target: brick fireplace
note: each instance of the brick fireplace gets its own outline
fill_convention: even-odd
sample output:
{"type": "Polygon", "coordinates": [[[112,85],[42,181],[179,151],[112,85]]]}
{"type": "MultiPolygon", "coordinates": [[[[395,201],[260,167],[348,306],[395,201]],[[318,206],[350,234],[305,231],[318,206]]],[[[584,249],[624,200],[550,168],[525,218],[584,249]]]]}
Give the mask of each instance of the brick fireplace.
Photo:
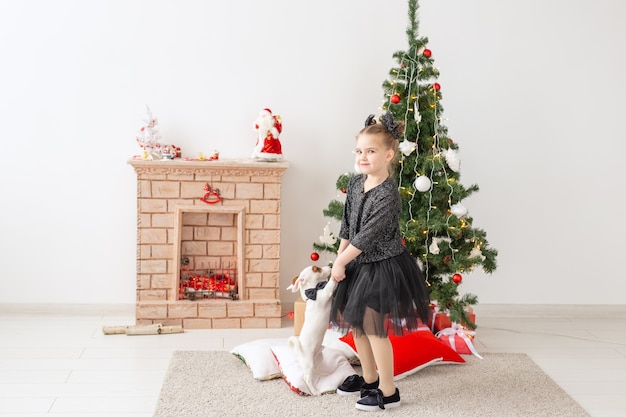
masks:
{"type": "Polygon", "coordinates": [[[187,329],[222,328],[277,328],[281,326],[280,287],[279,289],[281,178],[288,166],[287,162],[259,162],[251,160],[221,160],[201,161],[161,160],[153,161],[133,159],[128,162],[134,168],[137,178],[137,211],[136,324],[162,323],[166,325],[180,325],[187,329]],[[205,271],[203,278],[215,271],[227,273],[233,280],[236,296],[222,297],[222,292],[198,291],[187,297],[181,282],[187,284],[188,272],[205,271]]]}

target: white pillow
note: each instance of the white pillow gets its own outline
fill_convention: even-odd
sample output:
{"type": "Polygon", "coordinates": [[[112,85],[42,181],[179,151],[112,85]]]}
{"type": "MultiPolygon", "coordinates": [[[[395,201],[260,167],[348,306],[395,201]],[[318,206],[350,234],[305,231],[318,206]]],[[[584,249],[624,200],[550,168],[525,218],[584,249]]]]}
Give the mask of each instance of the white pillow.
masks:
{"type": "Polygon", "coordinates": [[[252,372],[254,380],[268,380],[282,377],[280,369],[271,349],[272,346],[287,346],[288,338],[274,339],[259,339],[236,346],[229,352],[236,356],[245,363],[252,372]]]}
{"type": "MultiPolygon", "coordinates": [[[[322,347],[322,361],[316,368],[316,374],[312,380],[318,390],[323,394],[335,393],[338,386],[348,377],[356,373],[342,352],[338,350],[326,347],[322,347]]],[[[303,372],[296,360],[293,350],[288,346],[272,346],[271,350],[274,354],[282,372],[283,378],[290,388],[293,391],[300,395],[309,396],[311,395],[303,379],[303,372]]]]}
{"type": "Polygon", "coordinates": [[[360,361],[357,352],[341,340],[340,338],[346,334],[332,329],[328,329],[325,334],[323,341],[323,346],[341,351],[344,355],[350,364],[354,366],[360,366],[360,361]]]}

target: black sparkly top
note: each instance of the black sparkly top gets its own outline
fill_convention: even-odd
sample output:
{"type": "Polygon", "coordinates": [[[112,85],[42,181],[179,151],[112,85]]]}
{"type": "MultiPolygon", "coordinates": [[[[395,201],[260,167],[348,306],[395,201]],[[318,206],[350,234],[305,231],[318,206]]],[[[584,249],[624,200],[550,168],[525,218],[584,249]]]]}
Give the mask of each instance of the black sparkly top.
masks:
{"type": "Polygon", "coordinates": [[[398,255],[404,251],[399,226],[399,218],[401,210],[401,201],[397,185],[390,176],[382,183],[366,192],[363,191],[365,176],[360,174],[351,178],[347,190],[347,194],[340,231],[339,237],[348,241],[363,252],[354,261],[358,263],[365,263],[374,262],[390,258],[398,255]]]}

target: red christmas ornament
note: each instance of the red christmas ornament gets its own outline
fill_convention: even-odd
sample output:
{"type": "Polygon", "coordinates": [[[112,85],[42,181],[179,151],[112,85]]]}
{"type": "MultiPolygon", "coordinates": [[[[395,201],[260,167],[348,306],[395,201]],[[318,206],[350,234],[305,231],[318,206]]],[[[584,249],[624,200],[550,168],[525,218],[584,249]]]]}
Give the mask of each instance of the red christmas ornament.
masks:
{"type": "Polygon", "coordinates": [[[393,94],[390,99],[393,104],[396,104],[400,102],[400,96],[397,94],[393,94]]]}
{"type": "Polygon", "coordinates": [[[310,256],[311,260],[316,261],[318,261],[319,257],[319,254],[315,252],[312,252],[310,256]]]}
{"type": "Polygon", "coordinates": [[[439,83],[434,83],[433,86],[432,86],[434,90],[439,91],[441,87],[439,83]]]}
{"type": "Polygon", "coordinates": [[[462,276],[461,274],[455,273],[452,277],[452,281],[456,284],[460,284],[462,281],[462,276]]]}
{"type": "Polygon", "coordinates": [[[425,49],[423,52],[423,56],[427,58],[430,58],[432,55],[432,51],[428,49],[425,49]]]}
{"type": "Polygon", "coordinates": [[[341,191],[342,193],[346,194],[347,190],[344,188],[342,188],[341,191]]]}

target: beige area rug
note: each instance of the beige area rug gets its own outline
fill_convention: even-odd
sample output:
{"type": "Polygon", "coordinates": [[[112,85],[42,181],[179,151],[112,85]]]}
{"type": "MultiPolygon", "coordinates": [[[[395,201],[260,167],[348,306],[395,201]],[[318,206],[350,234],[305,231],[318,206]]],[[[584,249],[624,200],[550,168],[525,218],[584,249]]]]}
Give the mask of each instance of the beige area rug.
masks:
{"type": "MultiPolygon", "coordinates": [[[[384,411],[385,415],[419,417],[584,417],[590,416],[525,354],[486,353],[483,360],[465,354],[466,364],[451,364],[433,365],[396,382],[401,394],[402,406],[384,411]]],[[[174,353],[169,366],[155,411],[154,417],[257,416],[302,417],[361,416],[378,414],[357,410],[354,406],[357,397],[332,394],[314,397],[300,396],[292,391],[282,379],[259,381],[253,379],[251,371],[231,353],[223,351],[179,351],[174,353]]]]}

